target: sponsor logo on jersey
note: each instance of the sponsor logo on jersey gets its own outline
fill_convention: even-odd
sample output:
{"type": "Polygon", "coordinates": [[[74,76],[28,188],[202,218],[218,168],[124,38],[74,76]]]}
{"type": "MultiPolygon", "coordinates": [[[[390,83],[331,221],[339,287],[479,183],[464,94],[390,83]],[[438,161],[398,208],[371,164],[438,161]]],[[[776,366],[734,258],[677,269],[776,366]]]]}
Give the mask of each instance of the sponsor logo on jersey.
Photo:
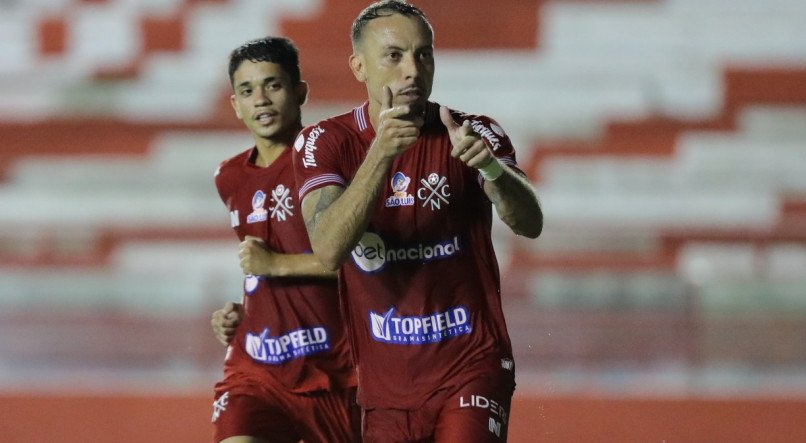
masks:
{"type": "Polygon", "coordinates": [[[307,140],[301,135],[303,141],[302,143],[298,137],[295,147],[299,152],[301,148],[297,148],[297,143],[300,143],[304,148],[302,163],[305,168],[318,166],[314,154],[317,148],[315,145],[317,139],[326,131],[318,125],[309,132],[307,140]]]}
{"type": "Polygon", "coordinates": [[[447,177],[439,175],[435,173],[430,173],[427,179],[420,179],[421,187],[417,189],[417,197],[422,203],[422,208],[428,205],[432,211],[441,209],[442,204],[448,205],[451,194],[447,181],[447,177]]]}
{"type": "Polygon", "coordinates": [[[212,415],[211,422],[216,422],[222,412],[226,411],[228,404],[228,400],[229,392],[227,391],[220,397],[213,402],[213,411],[212,415]]]}
{"type": "Polygon", "coordinates": [[[508,358],[502,358],[501,361],[501,367],[506,370],[511,371],[515,370],[514,369],[514,362],[512,359],[508,358]]]}
{"type": "Polygon", "coordinates": [[[502,128],[494,123],[490,123],[490,127],[493,132],[500,137],[504,137],[506,135],[505,134],[502,128]]]}
{"type": "Polygon", "coordinates": [[[260,277],[251,274],[244,277],[244,291],[247,295],[251,295],[257,289],[260,279],[260,277]]]}
{"type": "Polygon", "coordinates": [[[264,329],[259,335],[247,333],[245,337],[245,351],[256,361],[267,364],[278,365],[294,359],[326,351],[331,348],[328,331],[323,327],[311,327],[298,329],[276,337],[269,337],[269,328],[264,329]]]}
{"type": "MultiPolygon", "coordinates": [[[[473,130],[486,140],[488,144],[492,149],[493,151],[497,151],[501,147],[501,143],[499,137],[495,134],[493,130],[484,125],[481,121],[475,120],[471,120],[471,126],[473,130]]],[[[500,126],[498,129],[500,130],[500,126]]]]}
{"type": "Polygon", "coordinates": [[[474,395],[464,396],[459,397],[459,408],[478,408],[488,410],[491,415],[488,418],[488,430],[496,435],[500,437],[501,433],[502,425],[506,425],[508,418],[508,412],[506,407],[497,401],[481,395],[474,395]]]}
{"type": "Polygon", "coordinates": [[[248,224],[266,221],[268,217],[268,213],[264,207],[266,200],[266,194],[261,190],[257,190],[253,196],[252,200],[252,204],[253,210],[247,217],[247,222],[248,224]]]}
{"type": "Polygon", "coordinates": [[[294,145],[294,147],[295,151],[300,152],[302,148],[304,145],[305,139],[304,134],[300,133],[296,139],[294,145]]]}
{"type": "Polygon", "coordinates": [[[390,308],[386,313],[380,314],[370,311],[369,316],[372,335],[375,340],[380,342],[396,344],[416,345],[434,343],[470,333],[472,329],[468,311],[465,307],[458,306],[427,316],[405,316],[395,315],[395,307],[390,308]]]}
{"type": "Polygon", "coordinates": [[[407,189],[411,181],[411,179],[401,172],[398,171],[392,176],[391,185],[394,194],[385,200],[385,206],[387,207],[410,206],[414,204],[414,197],[410,194],[408,194],[407,189]]]}
{"type": "Polygon", "coordinates": [[[383,239],[377,234],[370,232],[365,232],[361,239],[351,253],[354,262],[359,269],[368,272],[375,272],[380,270],[389,262],[421,262],[449,258],[461,252],[460,242],[458,236],[432,243],[420,243],[398,247],[387,247],[383,239]]]}
{"type": "Polygon", "coordinates": [[[293,215],[292,210],[294,207],[290,193],[290,189],[282,184],[278,184],[272,192],[271,201],[274,205],[269,208],[271,217],[279,221],[285,221],[288,215],[293,215]]]}

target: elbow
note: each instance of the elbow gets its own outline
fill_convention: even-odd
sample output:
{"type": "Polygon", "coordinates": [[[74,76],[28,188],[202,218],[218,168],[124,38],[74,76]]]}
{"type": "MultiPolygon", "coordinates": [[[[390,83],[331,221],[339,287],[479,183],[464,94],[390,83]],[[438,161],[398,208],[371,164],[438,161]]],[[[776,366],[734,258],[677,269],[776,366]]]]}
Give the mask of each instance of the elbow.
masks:
{"type": "Polygon", "coordinates": [[[322,261],[322,263],[326,270],[330,272],[337,272],[341,265],[341,261],[335,260],[324,260],[326,261],[322,261]]]}
{"type": "Polygon", "coordinates": [[[528,220],[520,224],[517,229],[513,229],[517,235],[520,235],[531,239],[535,239],[539,237],[542,232],[543,228],[543,216],[541,211],[536,217],[532,217],[528,220]]]}
{"type": "Polygon", "coordinates": [[[526,228],[516,231],[516,234],[532,239],[538,238],[542,232],[542,223],[541,225],[525,227],[526,228]]]}

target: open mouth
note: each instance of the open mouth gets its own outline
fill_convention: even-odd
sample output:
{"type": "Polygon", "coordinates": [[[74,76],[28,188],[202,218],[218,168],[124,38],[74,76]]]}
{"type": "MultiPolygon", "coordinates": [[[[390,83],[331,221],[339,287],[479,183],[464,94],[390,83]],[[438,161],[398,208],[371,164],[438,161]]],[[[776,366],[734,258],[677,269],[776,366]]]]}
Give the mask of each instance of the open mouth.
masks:
{"type": "Polygon", "coordinates": [[[273,123],[276,119],[277,114],[273,112],[266,112],[262,112],[255,115],[254,120],[263,125],[269,125],[273,123]]]}

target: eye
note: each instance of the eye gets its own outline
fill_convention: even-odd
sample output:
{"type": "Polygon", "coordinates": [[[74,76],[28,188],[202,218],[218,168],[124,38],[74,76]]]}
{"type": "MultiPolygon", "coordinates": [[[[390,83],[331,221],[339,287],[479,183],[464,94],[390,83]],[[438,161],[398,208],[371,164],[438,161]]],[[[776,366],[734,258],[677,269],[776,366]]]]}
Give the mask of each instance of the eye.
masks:
{"type": "Polygon", "coordinates": [[[252,90],[250,89],[243,89],[238,93],[243,97],[248,97],[250,94],[251,96],[252,90]]]}
{"type": "Polygon", "coordinates": [[[282,89],[282,83],[278,82],[273,83],[269,84],[269,88],[272,90],[277,90],[282,89]]]}
{"type": "Polygon", "coordinates": [[[431,51],[424,51],[419,54],[419,58],[422,60],[432,60],[433,58],[433,52],[431,51]]]}
{"type": "Polygon", "coordinates": [[[387,54],[387,58],[394,61],[398,61],[402,58],[402,54],[401,53],[397,51],[392,51],[394,52],[390,52],[387,54]]]}

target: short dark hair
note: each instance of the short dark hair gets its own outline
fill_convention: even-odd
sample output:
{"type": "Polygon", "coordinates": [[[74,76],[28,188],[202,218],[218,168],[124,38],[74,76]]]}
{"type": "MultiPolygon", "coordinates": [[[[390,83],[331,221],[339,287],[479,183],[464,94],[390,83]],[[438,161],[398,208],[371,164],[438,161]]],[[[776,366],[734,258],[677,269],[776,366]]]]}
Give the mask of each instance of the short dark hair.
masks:
{"type": "Polygon", "coordinates": [[[363,30],[369,21],[381,17],[386,17],[395,14],[399,14],[412,17],[417,17],[426,27],[433,37],[433,28],[422,10],[415,6],[407,3],[402,0],[382,0],[371,4],[362,11],[359,14],[353,23],[351,30],[351,39],[354,50],[357,46],[361,39],[363,30]]]}
{"type": "Polygon", "coordinates": [[[229,58],[229,71],[230,84],[234,81],[233,77],[235,72],[242,63],[247,60],[254,62],[269,62],[278,64],[289,76],[293,85],[298,85],[301,79],[298,50],[294,44],[290,39],[283,37],[265,37],[248,41],[231,52],[229,58]]]}

